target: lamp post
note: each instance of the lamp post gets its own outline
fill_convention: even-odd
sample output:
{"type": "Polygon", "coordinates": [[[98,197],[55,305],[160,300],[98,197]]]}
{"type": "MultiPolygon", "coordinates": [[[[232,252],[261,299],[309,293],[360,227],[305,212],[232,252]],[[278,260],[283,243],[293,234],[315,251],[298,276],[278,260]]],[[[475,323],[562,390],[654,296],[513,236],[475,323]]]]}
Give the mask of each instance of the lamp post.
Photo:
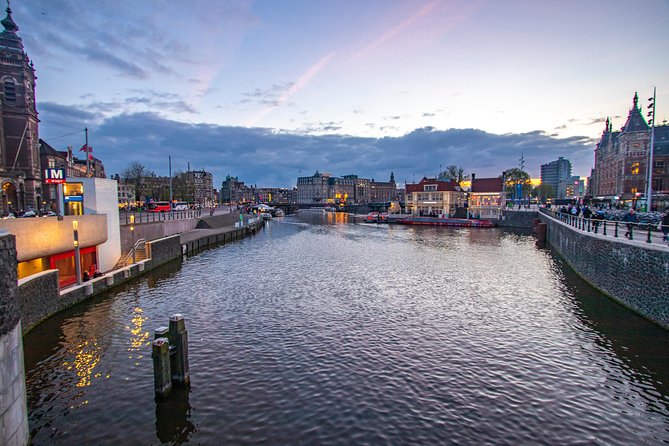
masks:
{"type": "Polygon", "coordinates": [[[74,246],[75,256],[75,272],[77,280],[77,284],[80,285],[82,284],[81,265],[81,259],[79,243],[78,230],[78,223],[77,219],[72,221],[73,229],[74,246]]]}
{"type": "Polygon", "coordinates": [[[650,103],[648,107],[649,109],[648,115],[650,119],[651,129],[651,138],[649,152],[647,174],[647,189],[646,194],[647,200],[647,212],[651,212],[652,208],[651,206],[652,198],[652,176],[653,166],[654,138],[655,121],[654,116],[656,116],[655,109],[656,87],[654,87],[653,97],[648,99],[650,103]]]}
{"type": "Polygon", "coordinates": [[[135,233],[135,229],[134,225],[135,221],[135,216],[131,214],[130,219],[130,229],[132,236],[132,254],[133,264],[137,263],[136,262],[136,254],[135,237],[136,237],[135,233]]]}

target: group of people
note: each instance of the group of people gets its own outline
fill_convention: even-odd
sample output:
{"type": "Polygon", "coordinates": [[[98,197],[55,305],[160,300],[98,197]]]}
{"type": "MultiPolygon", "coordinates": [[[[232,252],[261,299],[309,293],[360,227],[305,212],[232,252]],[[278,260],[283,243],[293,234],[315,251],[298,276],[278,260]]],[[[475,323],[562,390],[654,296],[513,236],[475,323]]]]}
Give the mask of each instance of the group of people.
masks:
{"type": "MultiPolygon", "coordinates": [[[[569,206],[563,206],[559,209],[561,213],[571,215],[575,217],[582,217],[586,219],[591,219],[595,230],[597,229],[601,221],[606,219],[605,212],[601,210],[593,212],[587,205],[582,206],[569,204],[569,206]]],[[[638,216],[634,208],[630,208],[625,214],[622,219],[626,226],[626,231],[624,235],[628,238],[632,237],[632,233],[639,222],[638,216]]],[[[663,234],[663,242],[669,242],[669,207],[662,217],[658,227],[663,234]]]]}

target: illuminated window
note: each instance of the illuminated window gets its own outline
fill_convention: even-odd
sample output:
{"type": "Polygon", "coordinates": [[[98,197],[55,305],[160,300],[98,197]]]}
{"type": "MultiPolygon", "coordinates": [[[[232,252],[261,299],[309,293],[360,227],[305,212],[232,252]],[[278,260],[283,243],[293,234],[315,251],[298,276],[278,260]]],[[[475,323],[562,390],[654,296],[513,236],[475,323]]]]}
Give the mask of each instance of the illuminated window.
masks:
{"type": "Polygon", "coordinates": [[[640,163],[639,162],[635,162],[631,164],[631,174],[634,175],[638,175],[639,173],[640,168],[639,170],[640,163]]]}

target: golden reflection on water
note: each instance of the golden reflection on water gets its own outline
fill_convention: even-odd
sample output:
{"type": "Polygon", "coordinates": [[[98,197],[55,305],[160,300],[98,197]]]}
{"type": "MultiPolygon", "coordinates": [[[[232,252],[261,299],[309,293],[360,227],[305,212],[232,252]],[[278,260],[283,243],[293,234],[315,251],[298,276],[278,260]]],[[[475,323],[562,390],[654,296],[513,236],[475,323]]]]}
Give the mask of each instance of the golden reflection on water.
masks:
{"type": "MultiPolygon", "coordinates": [[[[130,333],[130,341],[128,351],[132,353],[128,357],[133,360],[133,352],[141,351],[150,341],[150,333],[143,329],[143,324],[148,319],[144,315],[143,309],[139,307],[134,307],[130,321],[130,325],[126,326],[126,328],[130,333]]],[[[136,356],[136,360],[142,358],[142,354],[136,356]]]]}
{"type": "MultiPolygon", "coordinates": [[[[75,369],[78,380],[75,387],[85,387],[90,385],[94,370],[100,360],[102,348],[99,345],[96,338],[92,338],[81,343],[76,346],[76,352],[74,352],[74,360],[71,362],[64,362],[64,366],[69,370],[75,369]]],[[[98,373],[94,377],[98,377],[102,374],[98,373]]]]}

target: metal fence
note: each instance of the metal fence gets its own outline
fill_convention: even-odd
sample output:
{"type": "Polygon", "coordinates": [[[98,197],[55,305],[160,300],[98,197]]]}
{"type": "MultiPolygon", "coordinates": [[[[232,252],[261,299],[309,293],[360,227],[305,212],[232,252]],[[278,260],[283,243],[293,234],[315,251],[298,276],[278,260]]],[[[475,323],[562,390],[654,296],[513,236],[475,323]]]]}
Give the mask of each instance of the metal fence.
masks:
{"type": "Polygon", "coordinates": [[[157,222],[172,220],[176,220],[197,218],[201,217],[202,209],[190,209],[192,210],[164,212],[149,212],[145,211],[133,212],[120,212],[119,216],[121,225],[129,225],[131,221],[131,216],[134,216],[134,224],[157,222]]]}
{"type": "Polygon", "coordinates": [[[557,212],[544,208],[539,208],[540,212],[569,225],[578,230],[585,232],[592,233],[614,238],[625,237],[630,240],[638,239],[643,240],[647,243],[665,244],[664,235],[660,229],[661,225],[644,222],[634,222],[616,221],[594,218],[586,218],[565,213],[557,212]]]}

